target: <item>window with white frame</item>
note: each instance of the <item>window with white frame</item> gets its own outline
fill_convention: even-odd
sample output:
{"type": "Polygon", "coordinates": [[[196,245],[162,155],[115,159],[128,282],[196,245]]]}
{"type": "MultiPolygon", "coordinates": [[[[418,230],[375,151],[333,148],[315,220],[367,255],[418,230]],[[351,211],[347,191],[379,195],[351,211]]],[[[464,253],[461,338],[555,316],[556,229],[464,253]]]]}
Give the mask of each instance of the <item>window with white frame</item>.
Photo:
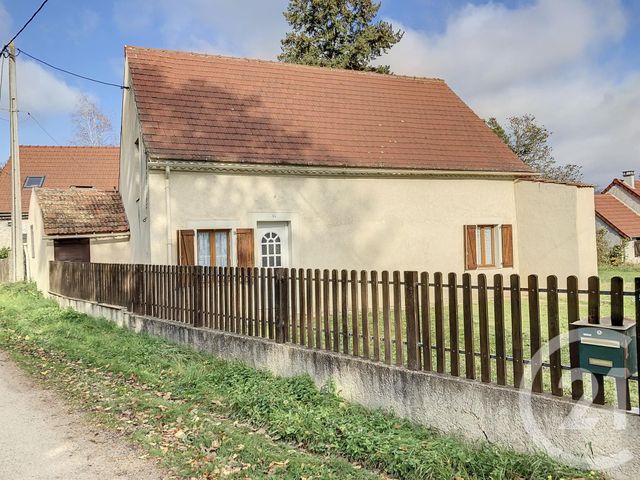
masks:
{"type": "Polygon", "coordinates": [[[262,267],[278,267],[282,266],[282,241],[279,235],[275,232],[268,232],[261,238],[261,247],[262,267]]]}

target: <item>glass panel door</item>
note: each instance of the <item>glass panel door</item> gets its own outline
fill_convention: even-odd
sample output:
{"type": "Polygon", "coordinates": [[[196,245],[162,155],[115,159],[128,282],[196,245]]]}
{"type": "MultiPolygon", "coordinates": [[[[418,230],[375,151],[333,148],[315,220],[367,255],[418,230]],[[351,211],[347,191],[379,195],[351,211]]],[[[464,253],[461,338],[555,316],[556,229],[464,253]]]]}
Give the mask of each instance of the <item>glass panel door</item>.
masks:
{"type": "Polygon", "coordinates": [[[225,231],[215,231],[215,256],[216,254],[215,262],[215,266],[224,267],[230,266],[228,264],[229,253],[228,249],[229,245],[229,232],[225,231]]]}
{"type": "Polygon", "coordinates": [[[203,266],[211,266],[211,251],[210,236],[210,232],[207,231],[203,232],[198,232],[197,236],[198,258],[198,265],[203,266]]]}

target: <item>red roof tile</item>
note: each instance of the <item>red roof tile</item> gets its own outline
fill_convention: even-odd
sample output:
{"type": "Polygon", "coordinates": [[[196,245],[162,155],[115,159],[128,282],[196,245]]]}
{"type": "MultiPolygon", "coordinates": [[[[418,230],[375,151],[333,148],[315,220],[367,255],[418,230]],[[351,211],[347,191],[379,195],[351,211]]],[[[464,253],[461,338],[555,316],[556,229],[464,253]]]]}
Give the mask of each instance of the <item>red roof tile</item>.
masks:
{"type": "Polygon", "coordinates": [[[132,47],[125,49],[145,143],[152,157],[177,160],[238,162],[268,164],[490,171],[530,173],[530,171],[442,80],[395,76],[190,53],[132,47]]]}
{"type": "Polygon", "coordinates": [[[129,228],[121,197],[118,192],[108,192],[91,189],[80,189],[76,188],[62,189],[37,188],[35,192],[42,214],[45,234],[50,236],[110,233],[119,233],[128,232],[129,228]]]}
{"type": "Polygon", "coordinates": [[[604,189],[603,189],[601,193],[605,194],[609,192],[614,186],[619,186],[624,190],[639,198],[640,198],[640,193],[637,183],[633,188],[629,185],[623,180],[616,178],[604,189]]]}
{"type": "MultiPolygon", "coordinates": [[[[119,175],[119,147],[89,147],[67,146],[20,146],[21,185],[23,185],[27,176],[45,176],[43,187],[48,188],[65,188],[73,186],[90,186],[100,190],[113,191],[118,189],[119,175]]],[[[0,214],[11,213],[11,161],[9,160],[0,173],[0,214]]],[[[22,188],[22,202],[23,214],[28,212],[32,188],[22,188]]]]}
{"type": "Polygon", "coordinates": [[[595,196],[595,203],[596,215],[599,217],[622,235],[628,238],[635,238],[640,237],[640,216],[615,197],[608,194],[599,194],[595,196]]]}

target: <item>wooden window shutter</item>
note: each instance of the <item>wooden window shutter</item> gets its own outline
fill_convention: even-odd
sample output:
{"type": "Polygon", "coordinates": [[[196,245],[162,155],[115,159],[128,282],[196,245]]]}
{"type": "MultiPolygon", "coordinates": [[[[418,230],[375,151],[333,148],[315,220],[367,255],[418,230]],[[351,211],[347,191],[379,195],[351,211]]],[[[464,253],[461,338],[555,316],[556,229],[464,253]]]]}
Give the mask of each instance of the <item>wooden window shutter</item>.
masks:
{"type": "Polygon", "coordinates": [[[254,251],[254,229],[239,229],[236,230],[237,236],[237,263],[238,267],[248,267],[252,268],[255,266],[254,251]]]}
{"type": "Polygon", "coordinates": [[[178,265],[195,265],[195,250],[194,246],[195,242],[195,234],[193,230],[180,230],[178,233],[178,265]]]}
{"type": "Polygon", "coordinates": [[[473,270],[477,269],[477,259],[476,236],[476,225],[468,225],[464,227],[465,256],[465,270],[473,270]]]}
{"type": "Polygon", "coordinates": [[[513,267],[514,263],[513,258],[513,244],[512,225],[502,225],[501,228],[502,250],[502,267],[513,267]]]}
{"type": "Polygon", "coordinates": [[[635,240],[634,243],[634,251],[635,257],[640,257],[640,242],[639,240],[635,240]]]}

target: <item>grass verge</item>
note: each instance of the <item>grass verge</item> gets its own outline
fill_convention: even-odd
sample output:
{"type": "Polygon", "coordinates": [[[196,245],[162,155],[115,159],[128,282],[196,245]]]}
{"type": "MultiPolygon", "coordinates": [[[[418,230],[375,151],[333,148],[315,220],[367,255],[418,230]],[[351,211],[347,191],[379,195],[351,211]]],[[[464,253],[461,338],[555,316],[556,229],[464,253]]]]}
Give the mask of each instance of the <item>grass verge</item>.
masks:
{"type": "Polygon", "coordinates": [[[308,377],[283,379],[232,362],[228,362],[156,339],[122,330],[107,322],[66,310],[43,298],[29,285],[0,286],[0,348],[7,349],[22,366],[65,392],[67,396],[95,414],[100,422],[132,437],[179,476],[209,478],[372,478],[388,475],[408,479],[431,479],[600,478],[599,474],[583,472],[561,465],[542,455],[523,455],[485,443],[472,444],[405,421],[380,411],[372,411],[345,402],[329,389],[318,390],[308,377]]]}

